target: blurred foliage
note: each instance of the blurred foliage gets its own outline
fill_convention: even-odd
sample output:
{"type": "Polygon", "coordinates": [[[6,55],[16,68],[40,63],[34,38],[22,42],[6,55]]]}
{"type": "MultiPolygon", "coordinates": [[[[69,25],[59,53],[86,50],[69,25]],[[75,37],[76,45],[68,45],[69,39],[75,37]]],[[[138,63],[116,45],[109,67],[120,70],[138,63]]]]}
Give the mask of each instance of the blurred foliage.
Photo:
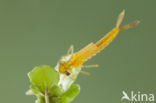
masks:
{"type": "Polygon", "coordinates": [[[75,97],[79,94],[80,90],[80,86],[76,84],[72,84],[68,90],[64,91],[61,86],[58,86],[59,78],[59,72],[58,72],[54,69],[51,67],[47,65],[41,65],[36,67],[30,72],[28,74],[30,81],[33,84],[29,87],[31,88],[25,93],[28,95],[35,95],[37,97],[37,101],[36,99],[35,103],[45,103],[45,92],[47,89],[49,98],[49,103],[69,103],[73,101],[75,97]]]}

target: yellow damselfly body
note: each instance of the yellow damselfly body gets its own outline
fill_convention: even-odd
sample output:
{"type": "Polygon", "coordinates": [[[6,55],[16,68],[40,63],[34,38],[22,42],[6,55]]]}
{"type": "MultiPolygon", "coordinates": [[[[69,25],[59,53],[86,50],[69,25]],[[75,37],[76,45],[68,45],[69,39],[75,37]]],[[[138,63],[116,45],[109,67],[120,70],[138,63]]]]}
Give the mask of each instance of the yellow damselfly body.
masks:
{"type": "Polygon", "coordinates": [[[65,75],[66,76],[70,76],[68,75],[72,74],[72,69],[76,69],[79,72],[81,72],[85,74],[89,74],[86,72],[82,71],[76,68],[83,67],[81,68],[86,67],[96,67],[99,65],[91,65],[87,66],[83,65],[85,61],[86,62],[89,59],[94,56],[102,50],[115,39],[115,38],[120,31],[130,28],[137,25],[139,22],[140,21],[136,21],[122,27],[120,27],[120,25],[124,17],[125,11],[123,10],[120,14],[117,20],[115,27],[101,39],[95,43],[90,43],[82,49],[77,52],[73,53],[73,46],[71,46],[71,48],[69,50],[71,56],[70,57],[68,60],[60,61],[59,60],[59,65],[58,70],[60,73],[65,75]]]}

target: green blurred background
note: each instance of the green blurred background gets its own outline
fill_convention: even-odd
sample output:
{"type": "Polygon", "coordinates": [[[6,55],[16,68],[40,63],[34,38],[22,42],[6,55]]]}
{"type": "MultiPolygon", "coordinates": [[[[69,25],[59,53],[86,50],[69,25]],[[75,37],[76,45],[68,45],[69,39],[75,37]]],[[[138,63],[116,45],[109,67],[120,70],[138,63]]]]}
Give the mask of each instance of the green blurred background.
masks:
{"type": "Polygon", "coordinates": [[[71,44],[75,45],[75,52],[91,42],[96,42],[114,27],[118,14],[124,9],[127,11],[122,25],[129,23],[138,19],[142,22],[137,27],[121,32],[115,40],[103,51],[87,62],[86,64],[98,64],[101,66],[96,69],[85,69],[92,74],[88,76],[81,74],[76,82],[81,85],[81,90],[80,94],[73,103],[121,103],[122,90],[129,92],[133,89],[135,92],[139,91],[142,93],[152,93],[156,95],[156,80],[155,76],[156,70],[156,34],[155,29],[156,19],[156,1],[154,0],[0,0],[0,103],[34,103],[35,97],[25,95],[25,93],[28,89],[30,84],[27,75],[28,72],[32,70],[34,66],[45,64],[50,65],[54,67],[61,56],[65,54],[71,44]]]}

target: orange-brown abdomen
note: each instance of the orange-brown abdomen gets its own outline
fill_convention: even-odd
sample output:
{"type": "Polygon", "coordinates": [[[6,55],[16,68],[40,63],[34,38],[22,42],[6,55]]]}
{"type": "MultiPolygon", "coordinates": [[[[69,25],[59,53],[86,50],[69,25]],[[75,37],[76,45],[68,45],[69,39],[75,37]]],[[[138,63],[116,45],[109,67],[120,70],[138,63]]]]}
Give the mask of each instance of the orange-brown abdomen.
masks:
{"type": "Polygon", "coordinates": [[[95,55],[103,49],[115,38],[119,31],[119,30],[120,29],[116,28],[114,29],[105,36],[95,44],[93,43],[91,43],[79,51],[73,55],[71,59],[69,60],[67,64],[71,65],[76,68],[77,67],[81,65],[86,61],[91,58],[91,57],[95,55]]]}

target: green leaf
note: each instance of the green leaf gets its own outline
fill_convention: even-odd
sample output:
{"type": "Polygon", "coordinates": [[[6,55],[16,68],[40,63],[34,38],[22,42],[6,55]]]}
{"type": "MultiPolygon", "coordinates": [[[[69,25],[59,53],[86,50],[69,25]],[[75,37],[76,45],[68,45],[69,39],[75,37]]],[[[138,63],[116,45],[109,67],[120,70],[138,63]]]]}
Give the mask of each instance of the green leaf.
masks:
{"type": "Polygon", "coordinates": [[[62,98],[60,97],[51,97],[50,99],[50,103],[63,103],[62,100],[62,98]]]}
{"type": "Polygon", "coordinates": [[[30,89],[27,91],[26,90],[26,95],[34,95],[33,91],[30,89]]]}
{"type": "Polygon", "coordinates": [[[52,96],[57,97],[61,96],[64,92],[63,88],[62,88],[59,86],[56,85],[54,86],[53,87],[50,91],[50,95],[52,96]]]}
{"type": "Polygon", "coordinates": [[[26,95],[35,95],[44,96],[44,95],[37,86],[31,85],[30,88],[26,93],[26,95]]]}
{"type": "Polygon", "coordinates": [[[62,95],[62,102],[60,103],[68,103],[72,102],[79,93],[80,91],[80,86],[76,84],[72,84],[70,88],[62,95]]]}
{"type": "Polygon", "coordinates": [[[35,103],[45,103],[45,101],[44,97],[40,96],[37,96],[37,100],[35,100],[35,103]]]}
{"type": "Polygon", "coordinates": [[[28,73],[28,77],[29,75],[30,80],[34,86],[36,86],[43,92],[46,90],[44,89],[49,89],[49,91],[52,87],[53,86],[58,83],[59,79],[59,73],[54,69],[50,66],[46,65],[43,65],[35,67],[32,71],[28,73]]]}

